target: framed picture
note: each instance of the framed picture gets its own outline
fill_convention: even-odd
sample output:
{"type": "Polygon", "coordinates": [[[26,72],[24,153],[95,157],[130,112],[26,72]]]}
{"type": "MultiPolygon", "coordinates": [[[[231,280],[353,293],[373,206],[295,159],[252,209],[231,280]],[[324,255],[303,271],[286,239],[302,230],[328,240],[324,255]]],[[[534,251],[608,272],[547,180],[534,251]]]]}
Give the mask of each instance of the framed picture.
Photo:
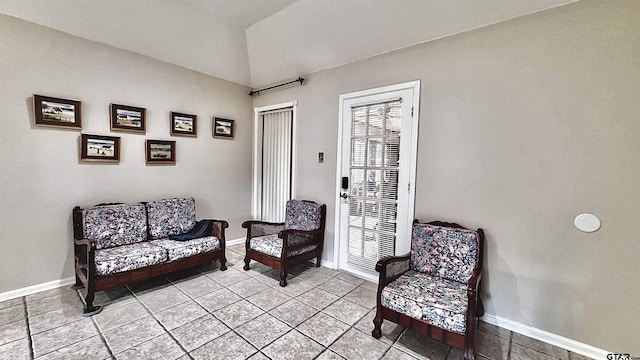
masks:
{"type": "Polygon", "coordinates": [[[81,103],[80,101],[49,97],[38,95],[34,95],[34,102],[35,124],[41,126],[57,127],[75,129],[81,129],[81,103]]]}
{"type": "Polygon", "coordinates": [[[170,125],[171,130],[170,133],[173,136],[186,136],[197,137],[197,115],[192,115],[174,112],[171,112],[170,125]]]}
{"type": "Polygon", "coordinates": [[[221,118],[213,118],[213,137],[218,137],[234,139],[234,120],[225,119],[221,118]]]}
{"type": "Polygon", "coordinates": [[[174,141],[150,140],[146,140],[146,160],[147,164],[175,164],[176,160],[176,142],[174,141]]]}
{"type": "Polygon", "coordinates": [[[81,134],[81,139],[80,160],[83,161],[110,162],[119,162],[120,158],[120,138],[116,137],[96,135],[81,134]]]}
{"type": "Polygon", "coordinates": [[[141,133],[146,133],[146,122],[145,115],[146,109],[142,108],[115,104],[110,104],[111,128],[112,131],[123,131],[141,133]]]}

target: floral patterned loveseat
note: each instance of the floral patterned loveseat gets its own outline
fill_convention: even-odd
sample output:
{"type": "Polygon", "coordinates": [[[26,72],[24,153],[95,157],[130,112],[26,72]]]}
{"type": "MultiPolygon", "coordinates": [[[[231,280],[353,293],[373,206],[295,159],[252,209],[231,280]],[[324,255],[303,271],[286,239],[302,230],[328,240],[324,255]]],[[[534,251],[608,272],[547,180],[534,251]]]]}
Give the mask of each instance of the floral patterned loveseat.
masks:
{"type": "Polygon", "coordinates": [[[220,260],[220,270],[226,270],[225,244],[225,229],[229,224],[223,220],[210,220],[196,221],[195,202],[194,198],[173,198],[134,204],[102,204],[87,208],[74,207],[73,212],[76,288],[86,288],[84,316],[90,316],[99,313],[103,307],[93,305],[95,292],[214,261],[220,260]]]}
{"type": "Polygon", "coordinates": [[[410,253],[403,256],[381,258],[376,265],[376,271],[380,272],[377,296],[377,308],[372,335],[376,338],[382,337],[381,326],[384,318],[425,335],[464,350],[464,360],[474,359],[474,341],[477,319],[484,314],[484,309],[480,296],[480,288],[483,266],[484,229],[470,230],[458,224],[436,221],[428,223],[420,223],[414,219],[410,253]]]}

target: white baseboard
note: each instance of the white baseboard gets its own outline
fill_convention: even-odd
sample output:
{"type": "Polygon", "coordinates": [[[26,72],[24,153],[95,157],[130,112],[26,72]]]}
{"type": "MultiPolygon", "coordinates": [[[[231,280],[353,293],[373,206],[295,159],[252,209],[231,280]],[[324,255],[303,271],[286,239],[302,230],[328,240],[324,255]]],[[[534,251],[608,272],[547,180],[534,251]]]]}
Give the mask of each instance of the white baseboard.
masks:
{"type": "Polygon", "coordinates": [[[337,267],[335,263],[330,261],[328,261],[324,259],[322,259],[321,262],[321,266],[326,267],[330,269],[337,270],[337,267]]]}
{"type": "Polygon", "coordinates": [[[606,359],[611,352],[558,335],[546,331],[508,319],[493,315],[486,314],[480,319],[486,322],[518,333],[570,351],[582,355],[595,359],[606,359]]]}
{"type": "Polygon", "coordinates": [[[226,240],[226,246],[236,245],[240,244],[244,244],[246,239],[246,238],[242,237],[244,238],[239,238],[230,240],[226,240]]]}
{"type": "Polygon", "coordinates": [[[62,279],[39,284],[17,289],[2,293],[0,293],[0,302],[20,297],[29,295],[40,292],[74,284],[76,279],[73,276],[68,278],[62,279]]]}

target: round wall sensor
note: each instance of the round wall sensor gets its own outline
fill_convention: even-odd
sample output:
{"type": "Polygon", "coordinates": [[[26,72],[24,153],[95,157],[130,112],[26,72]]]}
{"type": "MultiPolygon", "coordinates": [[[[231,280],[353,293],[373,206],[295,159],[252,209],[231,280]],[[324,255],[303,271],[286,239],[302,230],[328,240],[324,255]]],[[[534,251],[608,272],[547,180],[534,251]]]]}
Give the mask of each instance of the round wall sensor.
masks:
{"type": "Polygon", "coordinates": [[[600,227],[601,223],[598,217],[592,214],[584,213],[575,217],[574,223],[576,227],[580,230],[584,232],[593,232],[597,231],[600,227]]]}

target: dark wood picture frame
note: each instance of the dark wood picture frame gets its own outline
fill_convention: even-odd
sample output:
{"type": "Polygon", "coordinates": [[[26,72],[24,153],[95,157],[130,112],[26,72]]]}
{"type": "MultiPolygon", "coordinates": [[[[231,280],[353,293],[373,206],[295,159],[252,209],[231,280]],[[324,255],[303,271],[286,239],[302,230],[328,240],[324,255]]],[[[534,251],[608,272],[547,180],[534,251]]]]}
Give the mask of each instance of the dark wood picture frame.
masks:
{"type": "Polygon", "coordinates": [[[235,137],[235,121],[233,120],[221,118],[213,117],[213,137],[216,137],[232,139],[235,137]]]}
{"type": "Polygon", "coordinates": [[[197,137],[197,115],[193,115],[175,112],[171,112],[170,119],[170,135],[175,136],[182,136],[197,137]]]}
{"type": "Polygon", "coordinates": [[[43,96],[34,94],[33,98],[34,102],[35,125],[39,126],[65,128],[78,130],[82,130],[81,115],[81,102],[76,100],[71,100],[59,98],[43,96]]]}
{"type": "Polygon", "coordinates": [[[144,108],[122,105],[110,103],[111,131],[120,131],[146,134],[146,109],[144,108]]]}
{"type": "Polygon", "coordinates": [[[102,162],[117,163],[120,161],[120,137],[105,136],[101,135],[81,134],[80,147],[80,161],[102,162]]]}
{"type": "Polygon", "coordinates": [[[147,139],[145,143],[146,153],[146,164],[175,164],[176,160],[176,141],[155,140],[151,140],[147,139]]]}

